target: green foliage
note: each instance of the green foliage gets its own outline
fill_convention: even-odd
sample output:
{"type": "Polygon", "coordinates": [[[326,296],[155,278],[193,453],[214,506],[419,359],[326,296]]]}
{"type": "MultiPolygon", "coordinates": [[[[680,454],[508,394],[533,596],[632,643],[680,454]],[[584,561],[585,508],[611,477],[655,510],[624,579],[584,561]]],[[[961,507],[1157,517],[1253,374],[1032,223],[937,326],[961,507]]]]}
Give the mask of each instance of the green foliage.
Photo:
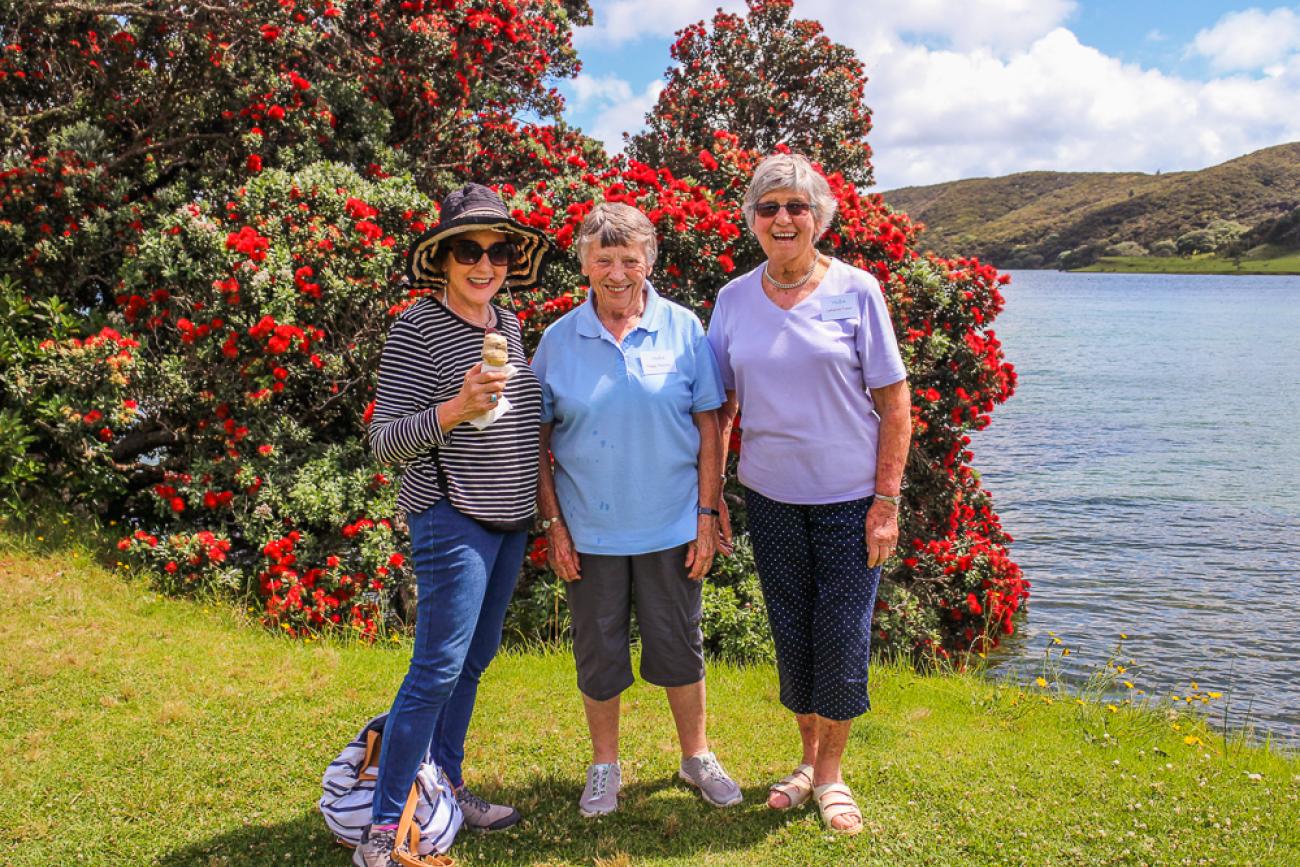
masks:
{"type": "MultiPolygon", "coordinates": [[[[6,27],[4,112],[0,260],[12,279],[5,303],[18,311],[6,333],[6,403],[0,445],[14,460],[5,480],[11,505],[36,492],[123,523],[122,550],[174,592],[219,590],[256,600],[266,621],[292,633],[336,629],[374,637],[409,608],[410,588],[391,470],[372,461],[364,436],[379,352],[393,316],[414,300],[400,283],[403,250],[436,216],[431,197],[468,178],[496,183],[517,218],[550,233],[562,255],[596,201],[622,201],[642,208],[661,235],[654,285],[706,318],[721,285],[762,259],[743,222],[738,202],[755,164],[770,148],[800,147],[822,162],[840,210],[822,248],[880,280],[909,370],[915,421],[900,558],[886,569],[882,597],[925,614],[898,622],[878,646],[897,654],[960,651],[1010,632],[1028,591],[965,446],[1016,383],[991,326],[1002,307],[1002,276],[979,261],[918,256],[914,224],[856,186],[869,178],[862,65],[811,22],[794,20],[787,0],[755,1],[746,17],[722,15],[683,32],[679,50],[693,59],[671,81],[652,128],[676,132],[663,166],[609,155],[575,129],[518,123],[519,112],[551,117],[560,105],[546,78],[574,71],[569,29],[590,15],[585,1],[401,3],[255,0],[232,7],[164,0],[154,6],[15,3],[6,27]],[[724,86],[730,113],[676,117],[702,93],[764,69],[771,77],[761,98],[724,86]]],[[[752,568],[724,563],[709,599],[713,651],[737,659],[765,652],[752,568]]],[[[585,282],[571,256],[559,255],[543,286],[514,294],[529,351],[546,325],[582,300],[585,282]]],[[[522,638],[553,641],[566,630],[557,584],[534,548],[511,629],[522,638]]]]}
{"type": "Polygon", "coordinates": [[[734,555],[722,559],[703,587],[703,623],[706,651],[715,658],[741,663],[774,660],[774,652],[766,610],[754,564],[752,548],[746,536],[735,538],[734,555]]]}

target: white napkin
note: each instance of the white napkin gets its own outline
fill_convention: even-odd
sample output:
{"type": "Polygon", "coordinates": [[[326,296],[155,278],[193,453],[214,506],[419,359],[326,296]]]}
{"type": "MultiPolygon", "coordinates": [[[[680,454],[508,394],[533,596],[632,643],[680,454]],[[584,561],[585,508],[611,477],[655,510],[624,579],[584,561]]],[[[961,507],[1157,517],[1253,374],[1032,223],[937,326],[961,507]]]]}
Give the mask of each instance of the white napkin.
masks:
{"type": "MultiPolygon", "coordinates": [[[[469,420],[470,424],[481,430],[490,425],[509,411],[511,404],[505,395],[501,394],[498,401],[492,409],[480,415],[469,420]]],[[[483,363],[482,370],[486,372],[504,372],[507,376],[507,380],[517,372],[517,368],[511,363],[501,366],[496,366],[483,363]]]]}

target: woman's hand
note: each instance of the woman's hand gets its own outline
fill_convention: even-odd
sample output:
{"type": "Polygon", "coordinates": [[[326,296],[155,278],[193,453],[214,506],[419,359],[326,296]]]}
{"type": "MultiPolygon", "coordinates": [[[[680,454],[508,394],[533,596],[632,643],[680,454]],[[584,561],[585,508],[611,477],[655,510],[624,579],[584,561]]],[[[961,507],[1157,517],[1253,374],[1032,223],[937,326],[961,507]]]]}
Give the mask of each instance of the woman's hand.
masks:
{"type": "Polygon", "coordinates": [[[899,534],[898,521],[898,510],[896,505],[877,499],[872,502],[865,519],[865,536],[868,552],[868,567],[873,568],[882,564],[893,554],[897,546],[899,534]]]}
{"type": "Polygon", "coordinates": [[[696,540],[688,544],[685,566],[689,570],[688,577],[692,580],[701,581],[710,571],[717,548],[717,519],[711,515],[699,515],[697,519],[697,535],[696,540]]]}
{"type": "Polygon", "coordinates": [[[562,521],[557,521],[549,526],[546,531],[549,561],[552,567],[564,582],[572,582],[581,579],[579,559],[566,527],[562,521]]]}
{"type": "Polygon", "coordinates": [[[445,404],[452,426],[480,416],[494,408],[504,391],[508,375],[503,371],[484,371],[482,363],[477,363],[466,372],[461,388],[457,395],[445,404]]]}
{"type": "Polygon", "coordinates": [[[719,501],[719,507],[720,515],[718,519],[718,542],[717,546],[718,552],[725,556],[730,556],[734,553],[733,533],[729,513],[729,508],[724,494],[719,501]]]}

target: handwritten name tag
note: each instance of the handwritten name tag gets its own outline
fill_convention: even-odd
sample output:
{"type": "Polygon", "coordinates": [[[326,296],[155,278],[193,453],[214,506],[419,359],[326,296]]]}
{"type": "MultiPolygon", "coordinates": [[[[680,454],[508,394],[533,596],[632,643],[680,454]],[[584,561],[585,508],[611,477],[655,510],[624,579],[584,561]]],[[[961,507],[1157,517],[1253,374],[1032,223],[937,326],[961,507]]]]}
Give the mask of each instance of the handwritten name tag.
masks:
{"type": "Polygon", "coordinates": [[[821,312],[822,320],[841,320],[854,318],[858,315],[856,295],[850,294],[842,294],[828,297],[822,299],[821,312]]]}
{"type": "Polygon", "coordinates": [[[655,375],[669,373],[675,371],[675,360],[672,352],[663,350],[641,352],[640,356],[643,375],[655,375]]]}

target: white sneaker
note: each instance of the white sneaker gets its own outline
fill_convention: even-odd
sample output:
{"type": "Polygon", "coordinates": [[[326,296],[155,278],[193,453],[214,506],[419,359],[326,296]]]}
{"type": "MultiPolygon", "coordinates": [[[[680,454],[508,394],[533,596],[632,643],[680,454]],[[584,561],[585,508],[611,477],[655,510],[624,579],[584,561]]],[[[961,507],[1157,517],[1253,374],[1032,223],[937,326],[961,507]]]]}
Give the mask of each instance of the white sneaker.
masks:
{"type": "Polygon", "coordinates": [[[579,803],[579,814],[587,819],[609,814],[618,809],[618,794],[621,788],[621,769],[618,762],[592,764],[587,771],[587,781],[579,803]]]}

